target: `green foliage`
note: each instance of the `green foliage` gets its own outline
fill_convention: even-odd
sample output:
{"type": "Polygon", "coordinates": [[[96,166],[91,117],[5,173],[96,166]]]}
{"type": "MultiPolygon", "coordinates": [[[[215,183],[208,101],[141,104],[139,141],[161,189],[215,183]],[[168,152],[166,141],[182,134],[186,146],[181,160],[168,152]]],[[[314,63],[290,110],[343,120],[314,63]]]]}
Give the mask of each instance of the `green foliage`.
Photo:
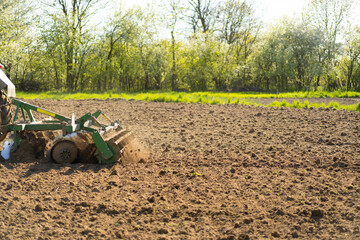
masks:
{"type": "MultiPolygon", "coordinates": [[[[302,19],[284,19],[265,29],[260,29],[260,22],[256,15],[255,5],[243,0],[207,1],[209,12],[204,8],[196,8],[201,1],[175,1],[169,1],[165,13],[151,7],[114,10],[105,21],[104,26],[95,26],[92,20],[93,15],[102,10],[102,1],[98,0],[41,1],[39,11],[31,8],[33,1],[25,0],[2,0],[0,8],[0,62],[5,65],[5,71],[21,91],[47,91],[94,92],[121,91],[134,92],[154,90],[201,91],[308,91],[299,93],[300,97],[304,95],[318,97],[331,97],[334,93],[319,90],[360,90],[360,30],[356,27],[343,28],[352,2],[343,0],[311,1],[310,12],[304,14],[302,19]],[[192,30],[176,28],[183,19],[192,30]],[[163,37],[162,25],[172,32],[163,37]]],[[[201,96],[200,102],[213,104],[224,103],[241,103],[238,96],[215,97],[201,96]]],[[[188,95],[158,97],[156,101],[197,101],[188,95]]],[[[335,94],[350,98],[357,93],[340,92],[335,94]]],[[[282,98],[281,94],[266,95],[271,98],[282,98]]]]}
{"type": "MultiPolygon", "coordinates": [[[[243,99],[252,99],[271,98],[275,99],[280,98],[304,98],[302,99],[311,98],[360,98],[360,92],[342,92],[338,91],[334,92],[320,91],[313,91],[307,92],[301,91],[297,92],[273,93],[247,92],[230,93],[216,92],[195,92],[191,93],[179,92],[162,92],[154,91],[139,93],[109,91],[104,93],[96,93],[90,92],[76,93],[58,92],[50,91],[38,93],[24,92],[19,91],[17,95],[21,98],[30,99],[85,99],[96,98],[100,99],[115,98],[122,98],[127,100],[132,99],[150,101],[159,101],[164,100],[161,102],[194,102],[209,103],[211,100],[216,99],[222,104],[231,103],[231,104],[238,103],[243,99]]],[[[308,105],[310,103],[306,100],[303,102],[308,105]]]]}
{"type": "Polygon", "coordinates": [[[259,47],[252,57],[253,73],[257,78],[257,84],[267,90],[275,90],[279,91],[283,90],[306,89],[310,90],[311,86],[315,85],[316,77],[321,75],[322,69],[319,59],[318,53],[321,49],[323,42],[322,34],[314,28],[310,28],[302,24],[284,21],[278,25],[263,37],[261,47],[259,47]]]}

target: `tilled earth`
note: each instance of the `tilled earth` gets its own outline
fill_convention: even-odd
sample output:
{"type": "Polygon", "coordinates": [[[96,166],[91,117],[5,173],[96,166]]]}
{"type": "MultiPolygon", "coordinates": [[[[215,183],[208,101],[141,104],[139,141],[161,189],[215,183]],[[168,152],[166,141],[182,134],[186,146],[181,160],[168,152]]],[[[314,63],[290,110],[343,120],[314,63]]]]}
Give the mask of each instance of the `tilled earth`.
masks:
{"type": "Polygon", "coordinates": [[[49,162],[41,155],[16,153],[9,161],[0,160],[0,239],[257,239],[360,239],[360,113],[323,109],[298,109],[251,107],[247,106],[168,103],[153,103],[118,100],[86,100],[70,101],[38,100],[29,102],[68,116],[74,113],[79,117],[89,111],[102,110],[114,119],[120,119],[125,127],[130,128],[151,153],[147,163],[106,166],[80,164],[60,165],[49,162]]]}

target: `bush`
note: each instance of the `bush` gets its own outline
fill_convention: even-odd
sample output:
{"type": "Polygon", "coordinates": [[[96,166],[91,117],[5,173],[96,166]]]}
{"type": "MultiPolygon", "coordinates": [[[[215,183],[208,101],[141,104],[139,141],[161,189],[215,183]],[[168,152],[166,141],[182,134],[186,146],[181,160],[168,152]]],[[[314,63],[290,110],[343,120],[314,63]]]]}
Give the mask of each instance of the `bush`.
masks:
{"type": "Polygon", "coordinates": [[[30,79],[28,80],[24,79],[22,80],[21,80],[19,84],[17,84],[16,88],[21,91],[28,92],[37,92],[46,90],[41,82],[36,80],[30,79]]]}

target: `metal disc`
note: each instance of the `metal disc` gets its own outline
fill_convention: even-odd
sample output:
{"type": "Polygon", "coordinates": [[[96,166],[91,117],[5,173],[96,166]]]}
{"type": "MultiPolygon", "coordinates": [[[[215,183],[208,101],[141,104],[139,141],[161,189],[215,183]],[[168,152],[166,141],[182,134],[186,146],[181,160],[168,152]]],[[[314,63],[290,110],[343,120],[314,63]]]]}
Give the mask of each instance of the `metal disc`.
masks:
{"type": "Polygon", "coordinates": [[[65,140],[63,141],[57,142],[53,147],[51,151],[51,156],[54,161],[58,163],[63,164],[73,163],[78,157],[78,150],[75,144],[74,143],[70,141],[65,140]]]}

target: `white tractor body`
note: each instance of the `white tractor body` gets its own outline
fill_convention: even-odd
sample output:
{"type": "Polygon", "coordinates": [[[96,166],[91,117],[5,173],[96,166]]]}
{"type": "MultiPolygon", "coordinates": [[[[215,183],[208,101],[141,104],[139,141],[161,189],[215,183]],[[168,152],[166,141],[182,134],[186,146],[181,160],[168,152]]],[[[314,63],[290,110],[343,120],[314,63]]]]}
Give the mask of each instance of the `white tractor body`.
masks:
{"type": "Polygon", "coordinates": [[[15,86],[11,81],[5,74],[1,69],[2,67],[2,65],[0,65],[0,90],[5,89],[3,88],[7,87],[7,96],[10,97],[16,97],[15,86]]]}

